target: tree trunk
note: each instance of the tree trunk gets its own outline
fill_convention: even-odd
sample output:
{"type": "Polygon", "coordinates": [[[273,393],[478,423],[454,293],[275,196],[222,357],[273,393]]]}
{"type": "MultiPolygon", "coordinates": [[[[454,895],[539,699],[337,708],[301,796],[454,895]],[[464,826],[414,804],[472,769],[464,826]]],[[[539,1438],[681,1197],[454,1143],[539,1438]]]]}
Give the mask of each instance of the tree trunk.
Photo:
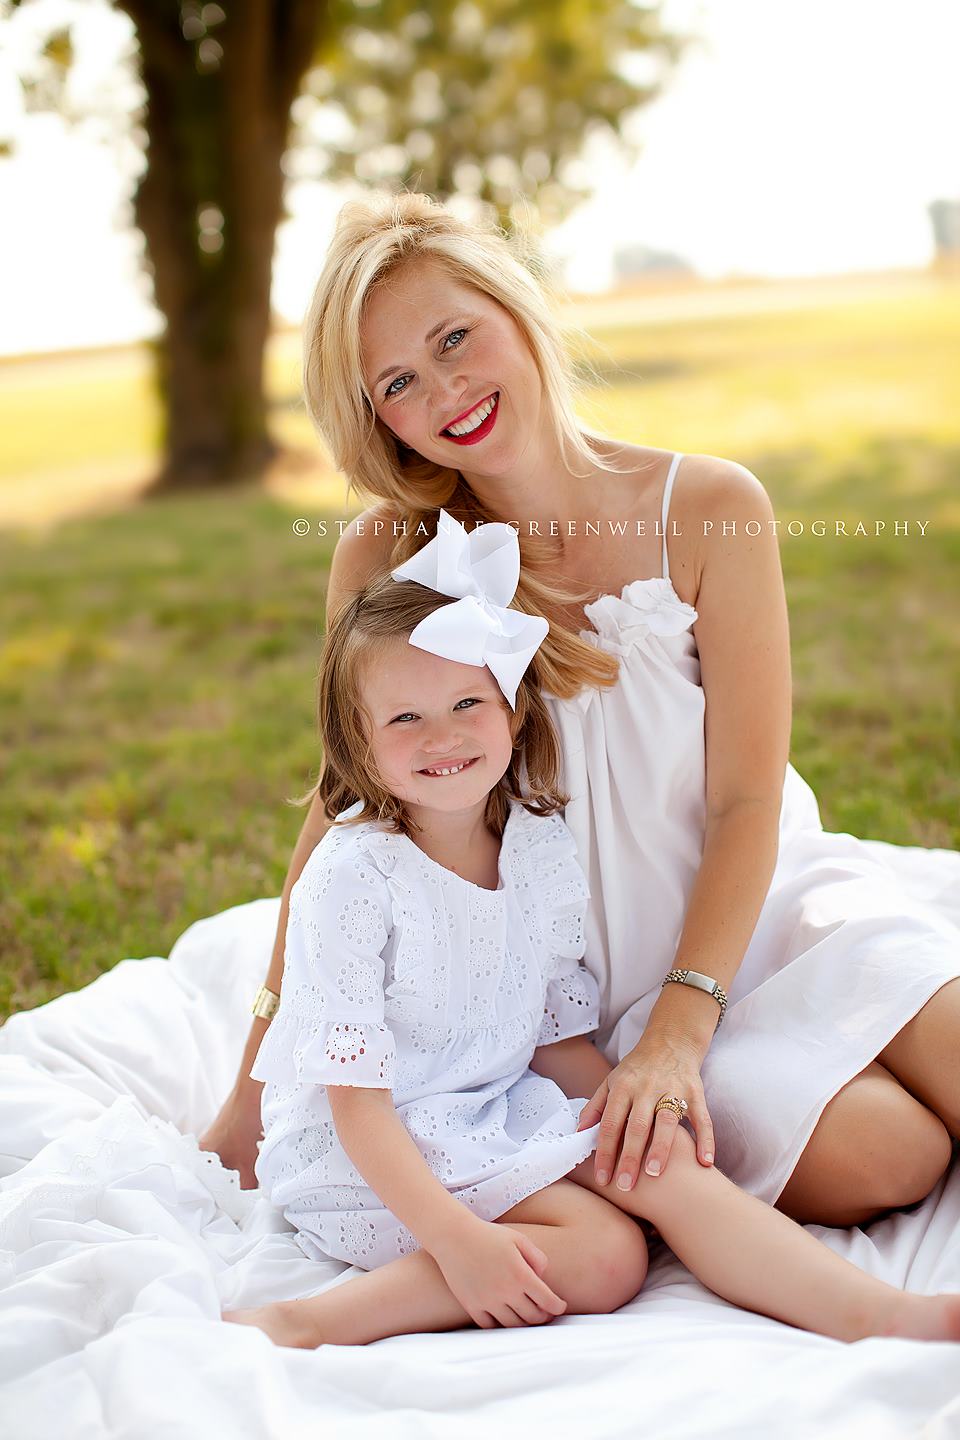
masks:
{"type": "Polygon", "coordinates": [[[151,489],[155,492],[237,484],[259,476],[276,449],[268,428],[262,369],[270,321],[270,287],[275,234],[282,212],[284,174],[281,163],[288,136],[291,104],[314,57],[328,8],[322,0],[229,0],[221,8],[180,5],[177,0],[117,0],[136,24],[147,96],[147,167],[135,193],[135,218],[144,236],[156,303],[167,323],[156,345],[156,368],[164,415],[164,464],[151,489]]]}

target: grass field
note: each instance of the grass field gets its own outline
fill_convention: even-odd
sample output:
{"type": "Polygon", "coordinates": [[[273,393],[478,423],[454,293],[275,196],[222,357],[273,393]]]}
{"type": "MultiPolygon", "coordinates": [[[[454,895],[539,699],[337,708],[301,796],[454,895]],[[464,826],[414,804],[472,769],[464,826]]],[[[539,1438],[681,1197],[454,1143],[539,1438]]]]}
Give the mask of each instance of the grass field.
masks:
{"type": "MultiPolygon", "coordinates": [[[[294,516],[345,515],[342,481],[323,466],[298,399],[295,338],[277,336],[268,367],[277,433],[290,446],[313,449],[315,464],[279,469],[268,490],[141,505],[136,494],[155,457],[158,418],[144,356],[135,352],[0,364],[0,564],[4,586],[4,624],[0,642],[0,710],[5,774],[0,799],[0,1013],[33,1005],[85,983],[126,956],[164,955],[189,922],[232,904],[279,892],[303,813],[285,801],[308,787],[319,761],[313,727],[313,687],[332,539],[298,538],[290,528],[294,516]]],[[[957,738],[960,540],[960,374],[955,359],[960,283],[907,275],[583,303],[567,319],[591,335],[585,348],[603,383],[586,387],[579,408],[587,421],[626,439],[738,459],[764,480],[782,521],[803,521],[805,533],[781,541],[791,612],[795,681],[794,762],[816,789],[826,827],[904,843],[960,846],[960,770],[957,738]],[[834,536],[837,521],[888,526],[882,537],[834,536]],[[893,536],[894,521],[911,522],[907,536],[893,536]],[[828,522],[823,538],[809,531],[814,520],[828,522]]]]}

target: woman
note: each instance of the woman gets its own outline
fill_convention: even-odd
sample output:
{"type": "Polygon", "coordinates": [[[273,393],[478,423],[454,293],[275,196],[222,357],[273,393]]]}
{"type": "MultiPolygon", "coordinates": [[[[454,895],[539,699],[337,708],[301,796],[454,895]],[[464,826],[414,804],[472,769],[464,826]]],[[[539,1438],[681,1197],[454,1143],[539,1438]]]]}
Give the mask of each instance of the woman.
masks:
{"type": "MultiPolygon", "coordinates": [[[[545,695],[563,741],[566,815],[592,888],[586,962],[600,983],[600,1045],[614,1066],[581,1116],[581,1127],[601,1121],[596,1182],[632,1188],[640,1171],[664,1173],[681,1113],[695,1130],[698,1158],[800,1221],[847,1226],[923,1198],[944,1171],[960,1126],[960,854],[909,851],[822,832],[814,796],[789,764],[790,694],[788,624],[771,506],[758,480],[737,463],[614,442],[582,427],[573,415],[569,364],[539,285],[497,232],[463,222],[422,195],[345,205],[305,326],[305,384],[308,407],[339,467],[373,504],[337,543],[330,577],[328,615],[376,574],[407,558],[433,534],[440,504],[463,522],[517,520],[525,566],[515,605],[552,621],[541,664],[545,695]],[[586,665],[596,683],[578,691],[568,677],[586,665]]],[[[261,1086],[248,1076],[274,1001],[262,991],[234,1091],[202,1142],[252,1186],[261,1086]]],[[[266,991],[280,992],[289,891],[327,826],[315,793],[288,872],[266,991]]]]}

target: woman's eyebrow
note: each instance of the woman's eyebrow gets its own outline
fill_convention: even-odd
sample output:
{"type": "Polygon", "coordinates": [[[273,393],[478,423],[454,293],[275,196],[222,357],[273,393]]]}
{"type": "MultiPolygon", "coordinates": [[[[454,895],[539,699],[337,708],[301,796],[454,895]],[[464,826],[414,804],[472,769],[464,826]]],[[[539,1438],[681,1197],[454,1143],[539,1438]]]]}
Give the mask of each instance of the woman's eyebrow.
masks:
{"type": "MultiPolygon", "coordinates": [[[[424,337],[424,344],[428,344],[435,337],[456,317],[452,316],[442,320],[432,328],[424,337]]],[[[395,365],[382,370],[373,383],[374,387],[379,385],[382,380],[402,369],[402,365],[395,365]]]]}

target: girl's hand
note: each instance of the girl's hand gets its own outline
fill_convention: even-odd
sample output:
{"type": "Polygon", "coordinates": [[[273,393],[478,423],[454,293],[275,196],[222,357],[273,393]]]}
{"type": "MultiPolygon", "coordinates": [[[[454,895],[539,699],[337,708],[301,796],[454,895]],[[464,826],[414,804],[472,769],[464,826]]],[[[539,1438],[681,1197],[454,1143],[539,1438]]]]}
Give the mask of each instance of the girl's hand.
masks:
{"type": "Polygon", "coordinates": [[[549,1259],[527,1235],[504,1224],[481,1221],[465,1232],[461,1228],[448,1243],[433,1247],[431,1252],[450,1290],[477,1326],[485,1328],[537,1325],[550,1321],[566,1310],[567,1305],[540,1277],[549,1259]]]}
{"type": "Polygon", "coordinates": [[[663,1093],[687,1100],[687,1116],[696,1131],[698,1160],[705,1165],[713,1164],[714,1146],[713,1126],[706,1105],[700,1073],[701,1055],[690,1041],[661,1032],[646,1032],[632,1051],[604,1079],[579,1116],[578,1132],[600,1122],[600,1138],[595,1155],[595,1175],[598,1185],[605,1185],[615,1178],[619,1189],[630,1190],[635,1186],[646,1146],[650,1142],[645,1168],[647,1175],[663,1173],[669,1160],[679,1119],[671,1109],[662,1108],[654,1120],[654,1106],[663,1093]]]}

